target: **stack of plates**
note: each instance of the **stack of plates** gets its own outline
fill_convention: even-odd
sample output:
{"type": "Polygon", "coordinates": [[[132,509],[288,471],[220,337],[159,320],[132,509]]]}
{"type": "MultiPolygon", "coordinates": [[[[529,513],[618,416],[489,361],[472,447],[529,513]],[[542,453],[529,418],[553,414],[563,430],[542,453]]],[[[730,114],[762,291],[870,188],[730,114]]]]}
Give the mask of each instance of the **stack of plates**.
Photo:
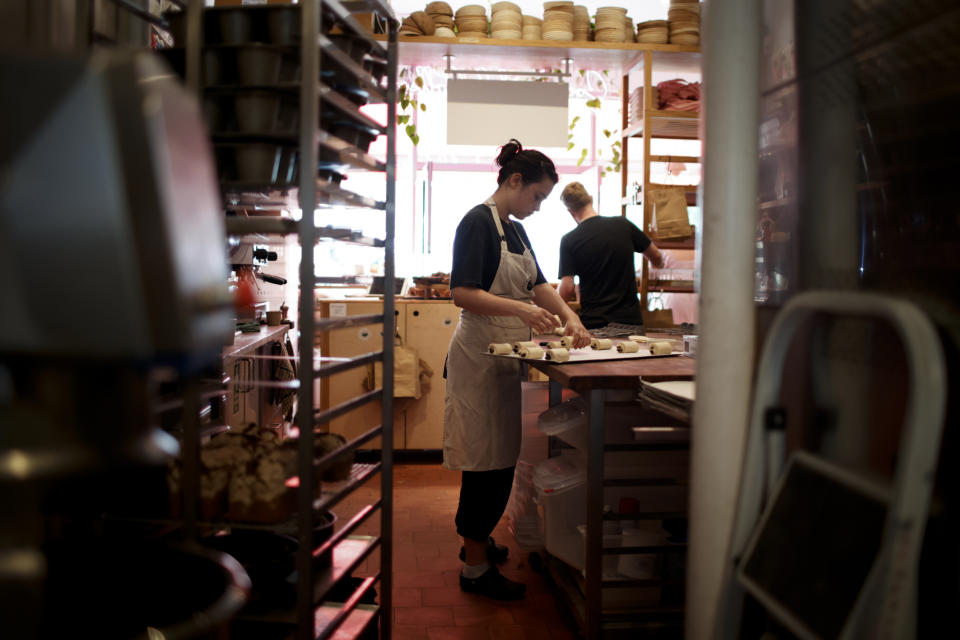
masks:
{"type": "Polygon", "coordinates": [[[598,42],[624,42],[626,39],[624,31],[626,12],[626,8],[614,7],[602,7],[597,10],[595,29],[595,40],[598,42]]]}
{"type": "Polygon", "coordinates": [[[580,5],[575,5],[573,16],[573,41],[590,41],[592,34],[592,30],[590,22],[590,17],[586,6],[580,5]]]}
{"type": "Polygon", "coordinates": [[[522,18],[522,40],[542,40],[542,20],[533,16],[523,15],[522,18]]]}
{"type": "Polygon", "coordinates": [[[652,20],[637,24],[637,42],[643,43],[668,44],[668,22],[665,20],[652,20]]]}
{"type": "Polygon", "coordinates": [[[458,37],[487,38],[487,21],[485,9],[482,5],[465,5],[456,11],[455,17],[455,21],[458,31],[458,37]]]}
{"type": "Polygon", "coordinates": [[[544,2],[544,16],[542,30],[542,36],[544,40],[553,41],[572,41],[574,36],[573,29],[574,10],[572,1],[544,2]]]}
{"type": "Polygon", "coordinates": [[[511,2],[494,2],[492,6],[491,23],[491,37],[498,39],[514,39],[518,40],[522,38],[522,14],[519,6],[511,2]]]}
{"type": "Polygon", "coordinates": [[[426,6],[425,13],[431,17],[435,26],[435,30],[434,35],[438,37],[455,37],[454,28],[453,11],[450,5],[445,2],[440,1],[438,2],[431,2],[426,6]]]}
{"type": "Polygon", "coordinates": [[[674,44],[697,45],[700,41],[700,4],[696,2],[679,2],[672,0],[668,10],[669,28],[669,41],[674,44]]]}
{"type": "Polygon", "coordinates": [[[628,16],[624,15],[624,36],[626,42],[637,42],[636,33],[634,28],[635,26],[632,19],[628,16]]]}

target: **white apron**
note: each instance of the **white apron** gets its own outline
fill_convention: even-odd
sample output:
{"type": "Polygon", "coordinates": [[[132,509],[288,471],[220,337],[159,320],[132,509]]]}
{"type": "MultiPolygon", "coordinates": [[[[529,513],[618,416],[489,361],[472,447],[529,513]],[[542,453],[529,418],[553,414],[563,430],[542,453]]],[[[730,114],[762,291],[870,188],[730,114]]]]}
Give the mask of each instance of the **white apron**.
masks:
{"type": "MultiPolygon", "coordinates": [[[[519,457],[522,432],[520,362],[486,355],[488,345],[493,342],[509,343],[530,340],[531,330],[516,316],[486,316],[463,310],[448,351],[446,396],[443,437],[444,467],[455,470],[482,471],[507,468],[515,465],[519,457]]],[[[489,293],[497,296],[531,303],[538,272],[536,262],[529,248],[525,246],[523,254],[516,254],[509,251],[495,203],[491,200],[485,203],[491,210],[500,239],[500,263],[489,293]]]]}

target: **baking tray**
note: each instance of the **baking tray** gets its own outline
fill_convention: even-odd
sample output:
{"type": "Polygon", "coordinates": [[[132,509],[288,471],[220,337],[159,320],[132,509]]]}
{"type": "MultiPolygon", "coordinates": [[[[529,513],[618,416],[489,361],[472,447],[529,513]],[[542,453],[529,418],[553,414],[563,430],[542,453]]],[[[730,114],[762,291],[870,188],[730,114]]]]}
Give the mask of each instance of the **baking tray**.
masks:
{"type": "MultiPolygon", "coordinates": [[[[669,354],[656,355],[651,353],[641,345],[641,350],[635,353],[618,353],[615,347],[608,350],[594,350],[589,347],[570,350],[570,360],[564,362],[550,361],[541,358],[539,361],[558,365],[633,360],[652,358],[661,358],[681,356],[681,352],[675,351],[669,354]]],[[[496,355],[485,352],[483,354],[491,357],[511,359],[530,362],[534,359],[522,358],[514,353],[506,355],[496,355]]],[[[542,347],[545,352],[547,347],[542,347]]]]}

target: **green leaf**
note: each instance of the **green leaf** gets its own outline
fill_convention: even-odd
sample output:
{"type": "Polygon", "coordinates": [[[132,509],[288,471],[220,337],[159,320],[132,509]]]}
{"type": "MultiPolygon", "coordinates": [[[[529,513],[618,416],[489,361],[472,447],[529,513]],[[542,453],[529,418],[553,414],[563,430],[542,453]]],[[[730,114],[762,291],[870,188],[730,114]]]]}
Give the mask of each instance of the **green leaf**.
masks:
{"type": "Polygon", "coordinates": [[[585,74],[585,70],[581,69],[580,71],[579,69],[579,74],[582,78],[585,74]]]}
{"type": "Polygon", "coordinates": [[[406,85],[400,85],[399,89],[398,90],[398,96],[401,102],[404,100],[406,96],[406,92],[407,88],[406,85]]]}
{"type": "Polygon", "coordinates": [[[410,102],[406,97],[402,97],[400,101],[401,109],[402,110],[406,110],[410,102]]]}
{"type": "Polygon", "coordinates": [[[423,88],[424,84],[424,83],[423,79],[419,76],[418,76],[414,79],[414,83],[420,88],[423,88]]]}
{"type": "Polygon", "coordinates": [[[586,102],[586,107],[597,108],[597,109],[601,108],[601,101],[597,97],[586,102]]]}
{"type": "Polygon", "coordinates": [[[575,143],[571,142],[569,144],[568,142],[567,149],[568,151],[573,149],[575,145],[575,143]]]}
{"type": "Polygon", "coordinates": [[[619,147],[621,146],[621,142],[622,141],[618,140],[611,145],[615,147],[619,147]]]}
{"type": "Polygon", "coordinates": [[[577,163],[577,166],[581,166],[588,154],[588,150],[585,148],[583,148],[580,157],[577,163]]]}
{"type": "Polygon", "coordinates": [[[573,130],[577,123],[580,120],[580,116],[575,116],[577,117],[574,117],[569,126],[569,130],[573,130]]]}
{"type": "Polygon", "coordinates": [[[397,118],[397,124],[399,125],[403,125],[410,121],[410,115],[398,115],[397,118]]]}
{"type": "Polygon", "coordinates": [[[569,134],[568,135],[568,141],[574,139],[572,138],[574,137],[572,133],[569,134]]]}
{"type": "Polygon", "coordinates": [[[603,87],[603,82],[598,80],[597,83],[597,88],[599,89],[603,87]]]}
{"type": "Polygon", "coordinates": [[[602,71],[605,76],[607,76],[609,75],[609,71],[605,69],[602,71]]]}
{"type": "Polygon", "coordinates": [[[603,129],[603,131],[602,131],[605,137],[608,138],[611,136],[611,131],[608,129],[603,129]]]}
{"type": "Polygon", "coordinates": [[[598,158],[602,157],[603,151],[602,149],[598,149],[597,152],[597,156],[598,158]]]}
{"type": "Polygon", "coordinates": [[[422,103],[420,103],[420,109],[425,112],[427,109],[427,108],[426,104],[422,103]]]}
{"type": "Polygon", "coordinates": [[[410,124],[405,127],[405,130],[407,134],[407,135],[412,137],[416,132],[416,125],[414,124],[410,124]]]}
{"type": "Polygon", "coordinates": [[[414,134],[410,137],[412,141],[415,146],[418,145],[418,144],[420,140],[420,136],[418,134],[414,134]]]}
{"type": "Polygon", "coordinates": [[[416,99],[412,99],[409,101],[411,106],[415,109],[418,107],[418,102],[416,99]]]}

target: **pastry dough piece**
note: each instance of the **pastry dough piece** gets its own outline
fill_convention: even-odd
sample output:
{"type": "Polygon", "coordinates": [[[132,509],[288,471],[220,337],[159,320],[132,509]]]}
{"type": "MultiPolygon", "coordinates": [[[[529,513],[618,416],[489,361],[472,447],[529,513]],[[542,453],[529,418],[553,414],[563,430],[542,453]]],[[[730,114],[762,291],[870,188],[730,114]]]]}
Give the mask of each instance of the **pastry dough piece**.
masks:
{"type": "Polygon", "coordinates": [[[647,343],[650,339],[646,336],[636,335],[632,335],[627,338],[631,341],[638,343],[647,343]]]}
{"type": "Polygon", "coordinates": [[[640,348],[640,344],[636,342],[632,341],[624,341],[617,344],[616,350],[620,353],[634,353],[638,352],[640,348]]]}
{"type": "Polygon", "coordinates": [[[555,336],[556,335],[559,336],[563,336],[564,334],[564,328],[562,327],[556,327],[553,332],[555,336]]]}
{"type": "Polygon", "coordinates": [[[495,355],[507,355],[513,352],[512,344],[506,343],[491,343],[488,347],[488,353],[495,355]]]}
{"type": "Polygon", "coordinates": [[[565,348],[564,343],[561,341],[551,341],[547,343],[547,345],[548,350],[550,349],[554,349],[565,348]]]}
{"type": "Polygon", "coordinates": [[[573,338],[570,336],[563,336],[560,341],[562,347],[568,349],[572,346],[573,342],[573,338]]]}
{"type": "Polygon", "coordinates": [[[613,341],[610,339],[597,339],[595,338],[591,340],[591,348],[595,350],[607,350],[613,348],[613,341]]]}
{"type": "Polygon", "coordinates": [[[513,343],[512,348],[514,352],[519,353],[521,349],[529,347],[538,347],[537,343],[533,341],[524,341],[520,342],[513,343]]]}
{"type": "Polygon", "coordinates": [[[651,354],[658,355],[665,355],[673,352],[673,343],[670,341],[658,341],[649,343],[649,349],[651,354]]]}
{"type": "Polygon", "coordinates": [[[543,349],[539,347],[533,346],[535,347],[527,347],[521,348],[518,352],[521,358],[530,359],[540,359],[543,357],[544,353],[543,349]]]}
{"type": "Polygon", "coordinates": [[[547,351],[544,359],[559,362],[567,362],[570,358],[570,354],[568,350],[563,348],[552,348],[547,350],[547,351]]]}

